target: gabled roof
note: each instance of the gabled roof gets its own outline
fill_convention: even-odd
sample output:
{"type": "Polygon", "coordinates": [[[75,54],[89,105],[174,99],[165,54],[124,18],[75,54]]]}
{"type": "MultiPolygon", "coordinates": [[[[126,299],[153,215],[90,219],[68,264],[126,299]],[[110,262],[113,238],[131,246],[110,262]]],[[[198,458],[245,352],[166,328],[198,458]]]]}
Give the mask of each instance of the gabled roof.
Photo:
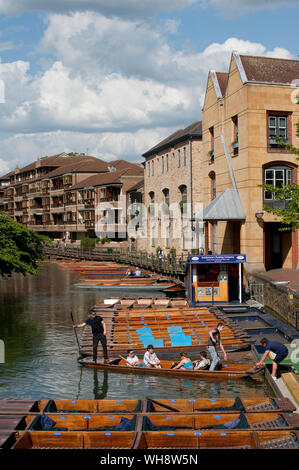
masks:
{"type": "Polygon", "coordinates": [[[299,79],[299,60],[293,60],[276,58],[240,55],[240,58],[248,81],[285,84],[291,84],[293,80],[299,79]]]}
{"type": "Polygon", "coordinates": [[[144,178],[141,179],[136,183],[132,186],[128,188],[126,192],[132,192],[136,191],[140,189],[144,186],[144,178]]]}
{"type": "Polygon", "coordinates": [[[15,171],[13,170],[6,174],[1,177],[0,176],[0,180],[9,180],[12,175],[14,175],[15,171]]]}
{"type": "Polygon", "coordinates": [[[216,72],[216,74],[218,82],[222,96],[226,95],[225,94],[228,81],[229,73],[220,72],[216,72]]]}
{"type": "MultiPolygon", "coordinates": [[[[232,57],[235,61],[239,71],[243,84],[250,82],[257,82],[273,84],[281,84],[290,85],[295,80],[299,80],[299,60],[294,60],[256,56],[239,55],[237,52],[233,52],[232,57]]],[[[217,98],[223,98],[226,92],[229,75],[229,73],[221,72],[216,72],[212,69],[210,72],[217,98]]]]}
{"type": "MultiPolygon", "coordinates": [[[[125,168],[119,171],[118,170],[105,173],[101,173],[87,178],[80,182],[70,187],[69,190],[73,190],[82,189],[89,186],[104,186],[113,184],[117,184],[121,185],[123,183],[122,178],[127,176],[128,177],[136,177],[140,176],[139,169],[131,168],[125,168]]],[[[142,170],[142,176],[143,174],[143,168],[139,168],[142,170]]]]}
{"type": "Polygon", "coordinates": [[[146,158],[158,152],[176,144],[191,137],[197,137],[202,138],[202,123],[203,122],[199,121],[194,122],[184,129],[177,130],[172,134],[143,154],[142,156],[146,158]]]}
{"type": "Polygon", "coordinates": [[[94,157],[88,158],[87,156],[87,160],[74,162],[67,164],[63,165],[48,173],[45,177],[50,178],[70,173],[81,173],[104,172],[109,172],[107,163],[101,160],[94,157]]]}
{"type": "Polygon", "coordinates": [[[116,160],[108,163],[107,165],[110,167],[114,167],[116,170],[120,170],[130,168],[136,169],[137,171],[141,169],[143,173],[143,168],[141,168],[140,164],[120,159],[121,160],[116,160]]]}

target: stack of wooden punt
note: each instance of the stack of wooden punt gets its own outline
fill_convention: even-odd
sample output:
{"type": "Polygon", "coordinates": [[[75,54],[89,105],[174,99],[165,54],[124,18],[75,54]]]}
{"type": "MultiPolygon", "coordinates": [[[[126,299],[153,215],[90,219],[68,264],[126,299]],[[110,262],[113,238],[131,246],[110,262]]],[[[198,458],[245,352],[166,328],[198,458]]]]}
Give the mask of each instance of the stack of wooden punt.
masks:
{"type": "Polygon", "coordinates": [[[174,283],[166,280],[162,282],[156,282],[158,278],[148,277],[126,277],[124,276],[117,279],[104,279],[103,277],[95,279],[81,279],[78,285],[112,287],[130,286],[131,287],[150,287],[155,286],[161,288],[161,290],[167,286],[167,287],[176,285],[174,283]]]}
{"type": "Polygon", "coordinates": [[[143,274],[147,277],[127,277],[126,273],[128,266],[119,265],[114,263],[97,263],[63,262],[59,265],[64,269],[72,270],[72,271],[80,273],[83,277],[78,281],[83,285],[105,285],[109,286],[125,285],[151,285],[153,282],[161,277],[157,274],[151,274],[149,278],[149,272],[143,270],[143,274]]]}
{"type": "Polygon", "coordinates": [[[10,407],[11,402],[0,404],[0,437],[2,441],[1,448],[24,449],[59,448],[131,448],[135,449],[170,448],[291,448],[299,449],[299,416],[294,412],[295,406],[286,398],[237,398],[225,399],[195,399],[127,400],[44,400],[30,403],[25,402],[23,407],[19,403],[15,410],[22,410],[25,415],[15,414],[10,407]],[[56,423],[50,430],[40,430],[41,417],[44,413],[56,423]],[[240,418],[243,426],[235,429],[225,429],[224,424],[240,418]],[[125,430],[116,430],[125,419],[128,426],[125,430]]]}
{"type": "MultiPolygon", "coordinates": [[[[250,339],[246,333],[229,323],[223,314],[219,314],[217,317],[215,313],[210,312],[208,308],[173,307],[169,308],[146,308],[137,306],[134,308],[124,308],[116,310],[111,310],[111,308],[94,308],[95,311],[104,318],[107,326],[107,341],[109,353],[124,354],[128,348],[133,348],[140,353],[145,349],[146,345],[142,343],[140,329],[145,328],[150,329],[153,337],[158,340],[163,340],[163,346],[158,346],[154,348],[161,352],[178,352],[184,345],[173,346],[168,328],[172,326],[181,327],[183,334],[192,339],[192,345],[187,345],[186,349],[191,351],[204,349],[207,347],[209,336],[209,330],[216,327],[220,320],[224,322],[225,326],[221,335],[222,343],[227,350],[233,350],[244,349],[249,346],[250,339]]],[[[92,354],[92,337],[90,327],[86,327],[83,332],[80,344],[80,352],[85,355],[92,354]]],[[[101,351],[99,348],[99,353],[101,356],[101,351]]]]}

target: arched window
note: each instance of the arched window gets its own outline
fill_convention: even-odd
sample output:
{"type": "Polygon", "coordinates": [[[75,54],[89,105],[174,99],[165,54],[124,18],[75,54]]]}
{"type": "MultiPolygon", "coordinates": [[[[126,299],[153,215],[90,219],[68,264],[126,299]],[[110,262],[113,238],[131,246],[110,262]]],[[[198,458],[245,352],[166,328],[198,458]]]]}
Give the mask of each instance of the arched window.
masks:
{"type": "Polygon", "coordinates": [[[210,183],[210,194],[211,200],[215,199],[216,197],[216,175],[214,171],[213,171],[209,173],[210,183]]]}
{"type": "Polygon", "coordinates": [[[180,202],[179,202],[182,213],[184,211],[184,207],[187,202],[187,186],[185,185],[181,185],[179,188],[179,190],[181,198],[180,202]]]}
{"type": "Polygon", "coordinates": [[[155,194],[152,190],[151,192],[149,192],[150,203],[148,209],[150,215],[153,216],[155,215],[155,194]]]}
{"type": "Polygon", "coordinates": [[[169,198],[169,190],[168,188],[164,188],[162,191],[162,192],[164,196],[164,203],[169,206],[170,199],[169,198]]]}

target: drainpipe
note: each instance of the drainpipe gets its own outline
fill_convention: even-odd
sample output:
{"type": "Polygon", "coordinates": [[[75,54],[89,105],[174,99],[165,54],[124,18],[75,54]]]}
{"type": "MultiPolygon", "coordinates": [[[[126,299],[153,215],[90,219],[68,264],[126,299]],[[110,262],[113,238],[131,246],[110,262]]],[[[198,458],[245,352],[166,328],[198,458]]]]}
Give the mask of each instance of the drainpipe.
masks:
{"type": "MultiPolygon", "coordinates": [[[[191,134],[189,139],[190,155],[190,201],[191,219],[191,229],[192,231],[193,221],[193,193],[192,178],[193,174],[192,173],[192,136],[191,134]]],[[[192,235],[192,239],[193,241],[193,237],[192,235]]],[[[193,248],[193,244],[192,242],[192,246],[193,248]]]]}

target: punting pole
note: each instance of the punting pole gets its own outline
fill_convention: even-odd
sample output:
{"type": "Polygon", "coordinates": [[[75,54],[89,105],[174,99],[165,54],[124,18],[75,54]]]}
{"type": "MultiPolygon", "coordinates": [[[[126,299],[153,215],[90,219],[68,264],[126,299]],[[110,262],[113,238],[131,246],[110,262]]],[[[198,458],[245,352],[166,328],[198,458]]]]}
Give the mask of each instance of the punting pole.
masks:
{"type": "MultiPolygon", "coordinates": [[[[80,352],[80,346],[77,333],[76,328],[74,328],[75,335],[78,347],[78,352],[80,352]]],[[[75,324],[72,311],[70,312],[72,323],[74,326],[75,324]]]]}

